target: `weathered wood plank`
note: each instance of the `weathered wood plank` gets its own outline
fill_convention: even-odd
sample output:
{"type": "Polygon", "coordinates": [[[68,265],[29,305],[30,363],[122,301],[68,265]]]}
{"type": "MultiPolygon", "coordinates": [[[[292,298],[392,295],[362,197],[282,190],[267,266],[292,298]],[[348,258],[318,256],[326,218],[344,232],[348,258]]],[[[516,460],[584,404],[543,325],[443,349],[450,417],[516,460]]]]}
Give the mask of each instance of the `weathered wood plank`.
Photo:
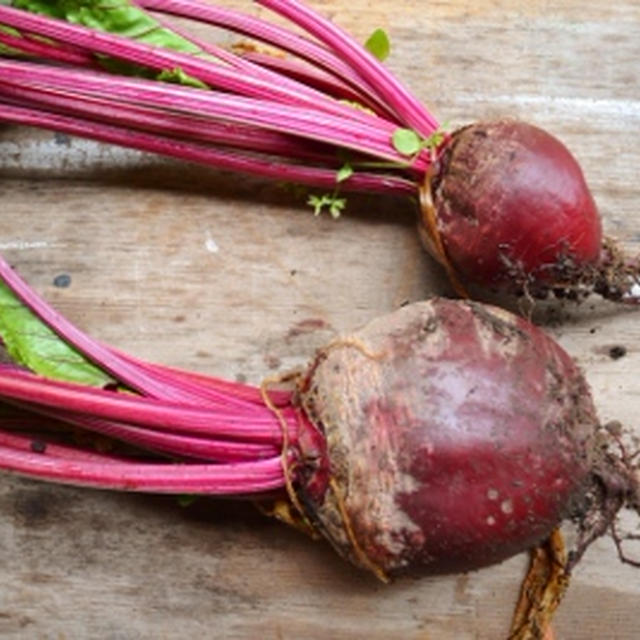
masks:
{"type": "MultiPolygon", "coordinates": [[[[317,347],[339,330],[349,329],[404,302],[450,291],[440,271],[423,253],[415,236],[412,203],[365,197],[351,199],[349,214],[338,221],[312,217],[302,201],[276,187],[46,133],[0,126],[0,249],[29,281],[70,318],[94,335],[145,358],[255,382],[272,372],[302,365],[317,347]],[[72,277],[68,288],[53,285],[60,273],[72,277]]],[[[257,515],[249,505],[209,502],[184,512],[167,499],[79,491],[5,477],[0,485],[0,634],[7,638],[176,638],[180,637],[309,639],[401,638],[451,640],[493,640],[504,637],[526,557],[466,576],[401,580],[386,588],[344,566],[328,549],[257,515]]],[[[632,250],[639,249],[640,83],[640,6],[636,1],[572,0],[441,0],[414,2],[324,0],[315,4],[362,40],[377,26],[384,26],[392,36],[393,52],[388,64],[443,119],[458,124],[475,118],[511,114],[537,122],[562,137],[580,159],[603,214],[605,226],[632,250]]],[[[596,302],[581,309],[566,307],[540,316],[586,370],[604,420],[616,418],[634,426],[639,413],[640,331],[636,313],[596,302]],[[608,354],[612,345],[625,345],[627,354],[615,361],[608,354]]],[[[632,614],[640,594],[638,573],[619,564],[610,539],[595,543],[579,569],[555,625],[559,640],[598,638],[635,639],[638,634],[632,614]]],[[[234,0],[230,6],[252,10],[247,0],[234,0]]]]}

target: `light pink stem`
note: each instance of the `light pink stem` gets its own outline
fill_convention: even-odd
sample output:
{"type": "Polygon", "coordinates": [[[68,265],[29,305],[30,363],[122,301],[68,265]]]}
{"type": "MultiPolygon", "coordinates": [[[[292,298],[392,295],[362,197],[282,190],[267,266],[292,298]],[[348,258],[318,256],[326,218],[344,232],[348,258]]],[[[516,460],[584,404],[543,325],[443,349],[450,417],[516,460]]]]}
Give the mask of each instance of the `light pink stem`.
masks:
{"type": "MultiPolygon", "coordinates": [[[[139,78],[129,78],[96,72],[61,69],[49,66],[45,67],[33,63],[0,59],[0,81],[7,84],[36,87],[40,86],[53,90],[64,91],[74,94],[87,94],[99,97],[112,96],[116,99],[158,108],[173,109],[191,115],[256,126],[275,131],[304,137],[370,154],[380,159],[402,163],[407,161],[392,147],[392,137],[397,127],[377,117],[368,115],[368,122],[357,122],[310,109],[212,91],[205,91],[139,78]]],[[[413,163],[416,167],[423,164],[424,160],[413,163]]]]}
{"type": "MultiPolygon", "coordinates": [[[[247,442],[242,442],[218,439],[206,436],[198,437],[164,432],[115,421],[106,420],[89,415],[76,414],[62,410],[37,408],[38,414],[96,433],[131,444],[145,450],[183,459],[194,459],[212,462],[225,463],[266,459],[280,454],[279,446],[247,442]]],[[[36,422],[38,418],[33,412],[35,408],[31,405],[18,405],[31,413],[29,421],[36,422]]],[[[296,436],[293,428],[291,436],[296,436]]],[[[4,423],[0,419],[0,426],[4,423]]]]}
{"type": "MultiPolygon", "coordinates": [[[[305,82],[306,77],[299,77],[276,65],[265,64],[268,58],[275,58],[275,56],[265,56],[265,60],[254,59],[252,55],[243,54],[239,55],[207,42],[193,36],[174,24],[170,24],[161,17],[156,17],[158,23],[192,43],[202,51],[217,58],[246,75],[263,79],[278,84],[284,84],[298,91],[306,92],[310,88],[320,91],[324,94],[335,95],[335,89],[339,87],[341,91],[336,94],[343,98],[369,106],[372,110],[393,120],[393,115],[388,112],[370,96],[353,85],[349,84],[330,72],[316,69],[316,73],[326,78],[324,83],[305,82]],[[332,87],[334,91],[327,91],[327,87],[332,87]]],[[[296,61],[290,60],[291,65],[295,65],[296,61]]]]}
{"type": "Polygon", "coordinates": [[[83,66],[95,66],[95,59],[84,51],[53,45],[31,38],[15,36],[0,30],[0,43],[27,54],[65,63],[83,66]]]}
{"type": "MultiPolygon", "coordinates": [[[[213,399],[220,397],[229,402],[235,401],[242,402],[243,406],[254,404],[264,409],[264,402],[260,389],[251,385],[227,380],[201,373],[183,370],[164,365],[146,362],[112,348],[114,352],[131,363],[153,373],[160,378],[167,377],[175,384],[184,384],[190,388],[195,385],[199,392],[203,394],[211,394],[213,399]]],[[[283,407],[291,404],[293,392],[282,389],[269,389],[268,394],[271,402],[278,407],[283,407]]]]}
{"type": "Polygon", "coordinates": [[[199,494],[223,496],[230,495],[253,495],[284,487],[284,477],[280,458],[276,457],[262,461],[220,465],[213,464],[158,463],[152,462],[118,462],[111,459],[96,461],[96,453],[84,458],[78,449],[75,455],[55,455],[60,452],[57,448],[45,449],[44,454],[27,451],[24,443],[17,446],[0,445],[0,469],[33,478],[77,486],[129,491],[177,494],[199,494]]]}
{"type": "Polygon", "coordinates": [[[373,111],[390,121],[394,121],[395,115],[387,110],[369,97],[361,93],[343,80],[334,76],[321,68],[317,68],[303,61],[289,58],[284,58],[269,54],[249,50],[241,55],[243,59],[264,67],[276,70],[282,75],[290,77],[297,81],[340,99],[356,103],[373,111]]]}
{"type": "Polygon", "coordinates": [[[379,107],[384,106],[373,89],[338,56],[324,46],[284,28],[253,16],[196,0],[137,0],[136,4],[142,7],[165,13],[188,18],[201,22],[222,27],[245,35],[287,51],[325,69],[332,74],[350,84],[362,95],[377,103],[379,107]]]}
{"type": "MultiPolygon", "coordinates": [[[[50,129],[100,141],[180,159],[214,167],[282,181],[303,184],[324,189],[334,189],[336,184],[336,172],[332,170],[310,167],[226,151],[180,141],[167,137],[146,134],[77,118],[70,118],[30,108],[13,107],[0,101],[0,121],[10,122],[50,129]]],[[[415,195],[416,184],[409,180],[389,175],[357,172],[341,185],[342,191],[356,191],[411,196],[415,195]]]]}
{"type": "MultiPolygon", "coordinates": [[[[107,348],[92,339],[74,325],[45,301],[23,280],[17,274],[0,255],[0,277],[19,299],[62,339],[104,370],[111,374],[123,385],[147,395],[154,397],[160,397],[170,400],[185,400],[185,396],[179,393],[175,393],[169,388],[113,353],[107,348]]],[[[0,103],[0,113],[3,107],[0,103]]]]}
{"type": "MultiPolygon", "coordinates": [[[[0,255],[0,279],[34,314],[61,338],[80,353],[114,376],[120,383],[145,395],[187,403],[194,402],[198,404],[220,408],[230,408],[239,413],[268,414],[259,389],[210,377],[149,364],[100,343],[84,333],[53,308],[20,277],[0,255]]],[[[269,393],[270,399],[279,406],[287,406],[292,394],[284,392],[269,393]]],[[[14,365],[0,365],[0,371],[20,371],[14,365]]]]}
{"type": "Polygon", "coordinates": [[[335,154],[321,153],[320,146],[280,133],[240,124],[219,122],[174,112],[168,109],[163,111],[143,106],[114,101],[113,97],[103,97],[79,95],[72,97],[42,88],[34,88],[3,84],[0,79],[0,94],[11,99],[16,106],[43,108],[68,115],[75,115],[111,124],[183,139],[255,151],[292,158],[339,166],[339,161],[335,154]]]}
{"type": "Polygon", "coordinates": [[[354,120],[362,120],[362,114],[310,89],[296,90],[286,83],[280,85],[270,80],[247,76],[240,71],[195,56],[144,44],[128,38],[96,30],[0,5],[0,23],[86,49],[92,52],[109,56],[160,71],[178,69],[213,87],[241,95],[286,104],[310,107],[316,111],[328,113],[354,120]]]}
{"type": "MultiPolygon", "coordinates": [[[[282,440],[282,427],[275,416],[269,414],[250,416],[232,412],[205,408],[123,393],[119,393],[82,385],[45,379],[26,372],[0,373],[0,396],[7,401],[16,401],[20,404],[34,405],[34,411],[39,407],[90,415],[109,420],[125,422],[175,433],[183,433],[226,438],[252,442],[279,444],[282,440]]],[[[283,408],[282,412],[289,424],[296,425],[295,412],[283,408]]]]}
{"type": "Polygon", "coordinates": [[[366,80],[395,112],[406,125],[415,129],[426,138],[438,128],[438,122],[428,110],[371,54],[347,33],[307,6],[297,0],[254,0],[259,4],[268,8],[292,21],[327,45],[354,70],[366,80]]]}

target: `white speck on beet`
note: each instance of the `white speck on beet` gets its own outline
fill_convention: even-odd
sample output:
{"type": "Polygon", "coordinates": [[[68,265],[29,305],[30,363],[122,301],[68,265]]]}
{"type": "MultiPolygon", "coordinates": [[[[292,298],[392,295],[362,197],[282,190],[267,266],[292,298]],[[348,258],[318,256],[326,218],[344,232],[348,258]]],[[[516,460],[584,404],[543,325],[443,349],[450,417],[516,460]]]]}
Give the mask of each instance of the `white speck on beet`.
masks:
{"type": "Polygon", "coordinates": [[[487,492],[487,498],[492,501],[496,501],[498,499],[499,495],[499,494],[498,490],[494,488],[490,488],[487,492]]]}
{"type": "Polygon", "coordinates": [[[494,517],[492,516],[488,516],[486,520],[486,524],[490,526],[494,526],[496,523],[496,521],[494,517]]]}
{"type": "Polygon", "coordinates": [[[505,499],[501,504],[501,511],[505,514],[511,514],[513,511],[513,503],[511,499],[505,499]]]}

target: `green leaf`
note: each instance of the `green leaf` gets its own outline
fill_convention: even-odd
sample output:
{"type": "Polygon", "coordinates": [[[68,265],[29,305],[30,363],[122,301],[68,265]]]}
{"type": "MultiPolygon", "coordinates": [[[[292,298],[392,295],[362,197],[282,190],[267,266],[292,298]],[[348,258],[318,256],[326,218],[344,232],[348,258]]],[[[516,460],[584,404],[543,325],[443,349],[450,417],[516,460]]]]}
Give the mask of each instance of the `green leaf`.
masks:
{"type": "MultiPolygon", "coordinates": [[[[15,56],[17,55],[21,56],[25,55],[24,53],[7,45],[0,43],[0,55],[8,55],[15,56]]],[[[16,37],[21,37],[21,33],[15,29],[11,27],[4,25],[0,25],[0,33],[4,33],[11,36],[16,37]]],[[[0,0],[0,5],[2,5],[2,0],[0,0]]]]}
{"type": "Polygon", "coordinates": [[[329,208],[330,215],[335,219],[339,218],[342,212],[346,208],[347,200],[344,198],[337,198],[333,197],[331,201],[329,208]]]}
{"type": "Polygon", "coordinates": [[[353,175],[354,171],[351,165],[347,162],[345,162],[342,167],[338,171],[336,177],[336,182],[339,183],[343,182],[353,175]]]}
{"type": "Polygon", "coordinates": [[[61,339],[18,299],[4,283],[0,283],[0,335],[11,358],[18,364],[25,366],[35,373],[57,380],[80,383],[101,387],[115,382],[109,375],[90,362],[80,353],[61,339]]]}
{"type": "Polygon", "coordinates": [[[331,197],[325,194],[321,196],[314,195],[310,195],[306,203],[314,209],[314,216],[319,216],[323,209],[327,204],[327,200],[331,197]]]}
{"type": "Polygon", "coordinates": [[[307,204],[314,208],[314,216],[319,216],[326,208],[330,215],[335,219],[340,217],[341,213],[346,207],[347,202],[346,198],[339,198],[334,194],[324,194],[320,196],[314,195],[310,195],[307,201],[307,204]]]}
{"type": "Polygon", "coordinates": [[[159,73],[156,77],[157,80],[167,82],[203,89],[208,89],[207,85],[196,78],[192,77],[187,74],[180,68],[176,68],[171,70],[165,70],[159,73]]]}
{"type": "Polygon", "coordinates": [[[384,61],[390,54],[390,41],[384,29],[378,28],[371,34],[365,43],[365,48],[380,61],[384,61]]]}
{"type": "MultiPolygon", "coordinates": [[[[13,6],[36,13],[64,20],[76,24],[125,37],[151,46],[160,47],[183,53],[207,56],[198,46],[161,24],[151,14],[136,6],[129,0],[14,0],[13,6]]],[[[202,82],[189,76],[181,70],[165,70],[159,73],[141,66],[102,56],[97,56],[102,66],[113,72],[137,75],[206,88],[202,82]]]]}
{"type": "Polygon", "coordinates": [[[399,128],[394,131],[392,138],[392,144],[398,153],[408,156],[414,155],[421,150],[423,142],[419,135],[411,129],[399,128]]]}

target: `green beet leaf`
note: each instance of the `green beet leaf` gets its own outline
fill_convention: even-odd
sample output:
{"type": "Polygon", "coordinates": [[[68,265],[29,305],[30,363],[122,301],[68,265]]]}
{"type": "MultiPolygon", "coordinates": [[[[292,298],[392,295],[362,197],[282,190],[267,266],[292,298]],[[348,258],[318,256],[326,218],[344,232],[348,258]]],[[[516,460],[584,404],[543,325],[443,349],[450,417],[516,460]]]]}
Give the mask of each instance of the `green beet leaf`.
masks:
{"type": "MultiPolygon", "coordinates": [[[[160,47],[183,53],[207,56],[198,46],[158,22],[151,14],[132,4],[130,0],[53,0],[13,0],[14,7],[66,21],[83,26],[125,37],[151,46],[160,47]]],[[[173,69],[158,72],[118,60],[100,56],[100,62],[104,68],[113,72],[149,77],[203,88],[207,88],[203,83],[181,71],[173,69]]]]}
{"type": "Polygon", "coordinates": [[[392,142],[394,147],[398,153],[408,156],[412,156],[420,151],[422,147],[422,141],[419,135],[414,130],[403,128],[399,128],[394,131],[392,138],[392,142]]]}
{"type": "Polygon", "coordinates": [[[18,364],[25,366],[35,373],[52,379],[101,387],[115,382],[110,376],[92,363],[58,336],[21,302],[4,283],[0,283],[0,335],[11,358],[18,364]]]}
{"type": "Polygon", "coordinates": [[[384,29],[378,28],[371,34],[365,43],[365,48],[380,61],[384,61],[390,54],[390,41],[384,29]]]}

